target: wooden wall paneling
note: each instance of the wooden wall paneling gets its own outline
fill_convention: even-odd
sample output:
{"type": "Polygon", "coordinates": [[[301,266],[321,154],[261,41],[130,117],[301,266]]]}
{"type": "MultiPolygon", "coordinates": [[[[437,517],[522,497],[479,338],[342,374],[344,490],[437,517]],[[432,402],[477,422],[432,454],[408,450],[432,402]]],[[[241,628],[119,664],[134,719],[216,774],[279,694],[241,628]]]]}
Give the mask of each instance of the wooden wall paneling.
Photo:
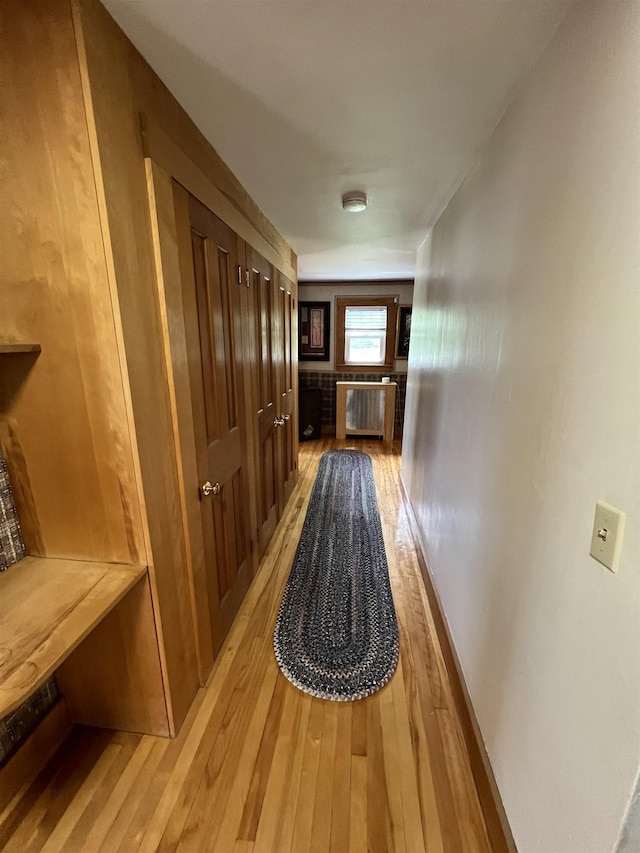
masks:
{"type": "Polygon", "coordinates": [[[123,367],[131,394],[132,432],[136,445],[140,476],[140,489],[149,546],[149,568],[168,702],[171,733],[178,731],[198,688],[199,677],[175,447],[169,388],[164,352],[161,315],[155,274],[146,171],[142,151],[138,108],[129,75],[130,47],[99,3],[72,1],[81,73],[108,266],[116,325],[120,328],[124,352],[123,367]]]}
{"type": "Polygon", "coordinates": [[[66,2],[8,0],[0,5],[2,48],[0,52],[0,131],[2,202],[0,206],[0,257],[2,261],[2,286],[0,290],[0,339],[4,343],[32,341],[42,346],[40,356],[3,356],[0,378],[0,413],[4,418],[9,468],[16,483],[16,501],[29,554],[138,563],[145,562],[145,546],[116,335],[111,317],[112,309],[70,7],[66,2]]]}
{"type": "Polygon", "coordinates": [[[193,615],[200,684],[204,686],[214,660],[199,493],[198,469],[196,451],[182,287],[182,281],[193,276],[190,270],[181,270],[181,256],[178,251],[178,230],[186,235],[190,234],[188,193],[174,182],[166,171],[147,158],[146,165],[156,272],[164,345],[164,355],[168,378],[184,533],[191,605],[193,615]]]}
{"type": "Polygon", "coordinates": [[[59,668],[56,674],[58,684],[67,704],[70,719],[74,723],[167,736],[170,732],[160,660],[154,627],[154,616],[148,579],[145,575],[106,617],[91,632],[59,668]]]}

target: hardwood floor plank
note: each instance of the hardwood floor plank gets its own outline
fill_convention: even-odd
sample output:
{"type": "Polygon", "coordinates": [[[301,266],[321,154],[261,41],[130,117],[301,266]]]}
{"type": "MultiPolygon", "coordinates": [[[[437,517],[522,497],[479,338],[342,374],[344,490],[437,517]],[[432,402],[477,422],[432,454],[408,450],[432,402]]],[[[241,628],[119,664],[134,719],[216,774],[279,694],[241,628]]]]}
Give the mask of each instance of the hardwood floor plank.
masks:
{"type": "Polygon", "coordinates": [[[330,853],[341,853],[350,849],[350,809],[351,787],[351,754],[352,712],[355,703],[336,703],[336,714],[337,720],[336,743],[333,764],[333,779],[332,783],[333,799],[331,816],[330,853]]]}
{"type": "Polygon", "coordinates": [[[113,765],[122,749],[121,745],[111,744],[104,750],[100,758],[53,830],[49,835],[44,845],[33,849],[39,849],[45,853],[58,853],[66,847],[71,835],[82,825],[80,819],[88,808],[94,803],[94,798],[97,790],[113,765]]]}
{"type": "Polygon", "coordinates": [[[227,800],[229,789],[229,779],[233,778],[242,751],[245,734],[263,682],[265,670],[271,657],[271,651],[263,638],[254,638],[250,652],[251,663],[242,668],[240,677],[232,692],[230,700],[219,723],[211,719],[206,736],[200,746],[202,754],[208,749],[208,759],[202,768],[199,784],[190,786],[185,786],[180,799],[173,810],[158,850],[164,853],[175,850],[196,849],[198,845],[211,845],[210,835],[216,820],[221,820],[227,800]]]}
{"type": "Polygon", "coordinates": [[[307,853],[311,848],[311,836],[313,823],[320,758],[320,752],[323,735],[324,709],[323,702],[319,701],[312,701],[309,718],[309,722],[305,740],[301,776],[295,815],[292,848],[293,853],[307,853]]]}
{"type": "Polygon", "coordinates": [[[52,759],[29,787],[21,800],[17,802],[14,809],[7,817],[0,828],[0,850],[24,853],[42,823],[52,833],[67,807],[86,780],[113,736],[111,732],[98,732],[91,730],[75,729],[61,746],[52,759]]]}
{"type": "Polygon", "coordinates": [[[310,696],[302,695],[302,708],[294,751],[293,764],[289,781],[287,795],[283,813],[282,824],[277,849],[283,853],[287,851],[295,852],[293,845],[293,837],[297,804],[301,781],[305,746],[313,700],[310,696]]]}
{"type": "Polygon", "coordinates": [[[476,795],[476,788],[469,765],[464,759],[466,755],[463,738],[458,721],[450,711],[437,709],[436,715],[441,733],[453,794],[453,799],[464,850],[473,853],[484,850],[490,846],[485,822],[476,795]]]}
{"type": "Polygon", "coordinates": [[[252,843],[238,837],[244,806],[247,800],[254,766],[255,767],[268,713],[273,697],[278,673],[276,667],[270,667],[266,672],[259,697],[257,701],[251,722],[245,736],[243,751],[238,763],[237,771],[233,778],[224,810],[216,833],[211,825],[211,844],[217,844],[221,850],[232,850],[235,842],[252,843]]]}
{"type": "Polygon", "coordinates": [[[276,744],[277,734],[280,724],[283,711],[286,683],[284,679],[278,678],[265,726],[258,754],[251,778],[249,789],[237,837],[244,840],[255,841],[259,821],[276,744]]]}
{"type": "Polygon", "coordinates": [[[367,805],[367,757],[355,753],[351,760],[350,817],[350,830],[349,853],[367,853],[368,849],[367,840],[367,826],[368,822],[367,805]]]}
{"type": "Polygon", "coordinates": [[[368,747],[367,764],[367,806],[368,810],[367,839],[369,853],[397,853],[391,823],[383,741],[378,697],[375,695],[367,700],[367,743],[368,747]]]}
{"type": "Polygon", "coordinates": [[[397,746],[397,756],[400,769],[400,789],[404,822],[405,844],[408,852],[426,849],[419,793],[419,774],[414,752],[414,742],[411,731],[411,724],[407,699],[404,689],[403,664],[401,659],[399,667],[398,677],[392,680],[389,686],[393,704],[397,746]]]}
{"type": "Polygon", "coordinates": [[[177,738],[171,740],[76,728],[41,772],[18,792],[12,792],[0,817],[0,849],[9,853],[83,851],[109,853],[198,853],[489,853],[490,848],[480,803],[456,712],[450,681],[431,615],[398,481],[399,443],[325,439],[301,445],[298,483],[204,688],[198,695],[177,738]],[[371,454],[400,634],[400,662],[392,681],[379,693],[354,703],[333,703],[298,692],[279,672],[273,655],[272,634],[279,604],[297,546],[320,456],[329,448],[354,446],[371,454]]]}
{"type": "Polygon", "coordinates": [[[288,799],[293,793],[290,788],[299,728],[302,716],[303,695],[291,685],[280,674],[279,679],[285,682],[284,706],[270,768],[254,844],[254,850],[261,851],[283,850],[280,838],[283,827],[284,815],[287,809],[288,799]]]}
{"type": "Polygon", "coordinates": [[[338,726],[337,703],[323,701],[324,710],[322,735],[314,807],[310,849],[311,853],[325,853],[330,849],[331,825],[333,801],[333,765],[337,740],[338,726]]]}
{"type": "Polygon", "coordinates": [[[111,849],[116,849],[120,842],[116,841],[117,835],[114,831],[114,826],[135,793],[136,783],[143,768],[148,762],[154,746],[154,739],[143,737],[137,747],[113,788],[107,802],[96,819],[86,837],[86,844],[89,849],[99,851],[108,838],[111,849]]]}
{"type": "Polygon", "coordinates": [[[367,716],[366,703],[359,701],[353,703],[352,714],[351,751],[352,756],[367,756],[366,724],[367,716]]]}
{"type": "Polygon", "coordinates": [[[404,774],[399,761],[399,753],[397,735],[397,724],[391,686],[387,685],[380,693],[380,719],[387,789],[389,814],[391,825],[391,830],[394,840],[394,849],[399,853],[408,853],[405,841],[405,816],[403,812],[402,791],[403,774],[406,779],[406,768],[404,774]]]}

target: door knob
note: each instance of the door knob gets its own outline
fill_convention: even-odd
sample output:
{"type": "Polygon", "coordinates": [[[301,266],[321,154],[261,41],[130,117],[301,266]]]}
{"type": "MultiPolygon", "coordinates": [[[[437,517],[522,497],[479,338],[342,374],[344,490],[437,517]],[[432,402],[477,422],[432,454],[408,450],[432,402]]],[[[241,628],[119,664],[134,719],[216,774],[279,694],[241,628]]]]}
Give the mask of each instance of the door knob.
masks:
{"type": "Polygon", "coordinates": [[[217,495],[221,492],[221,487],[219,483],[211,484],[211,481],[206,481],[200,488],[200,490],[202,497],[206,497],[210,495],[217,495]]]}
{"type": "Polygon", "coordinates": [[[273,424],[275,428],[284,426],[285,422],[286,422],[283,418],[277,417],[274,420],[273,424]]]}

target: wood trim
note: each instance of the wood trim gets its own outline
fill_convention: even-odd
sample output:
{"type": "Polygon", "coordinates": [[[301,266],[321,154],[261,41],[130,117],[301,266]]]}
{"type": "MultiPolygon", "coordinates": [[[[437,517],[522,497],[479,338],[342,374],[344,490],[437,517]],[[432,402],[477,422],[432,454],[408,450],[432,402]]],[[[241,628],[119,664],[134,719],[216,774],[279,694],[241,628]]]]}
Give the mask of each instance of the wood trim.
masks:
{"type": "Polygon", "coordinates": [[[314,287],[318,286],[337,287],[366,286],[367,288],[380,286],[384,287],[395,286],[414,286],[414,279],[387,279],[365,280],[323,280],[319,281],[307,280],[299,280],[298,287],[314,287]]]}
{"type": "Polygon", "coordinates": [[[485,746],[448,624],[428,563],[418,521],[401,472],[400,481],[410,528],[416,547],[416,553],[450,681],[456,708],[459,717],[480,802],[482,808],[493,853],[517,853],[517,849],[485,746]]]}
{"type": "Polygon", "coordinates": [[[71,730],[65,699],[61,697],[41,721],[33,732],[8,761],[6,765],[0,769],[0,815],[28,782],[35,778],[71,730]]]}
{"type": "Polygon", "coordinates": [[[0,344],[0,354],[11,354],[34,353],[41,353],[41,346],[38,344],[0,344]]]}
{"type": "Polygon", "coordinates": [[[230,198],[225,195],[213,182],[168,135],[153,118],[147,115],[141,116],[144,153],[163,168],[192,195],[215,214],[239,236],[262,254],[266,260],[292,280],[296,280],[296,269],[284,259],[278,247],[267,240],[246,218],[230,198]]]}
{"type": "Polygon", "coordinates": [[[335,371],[349,373],[378,372],[393,371],[395,364],[395,349],[397,318],[397,312],[399,299],[399,295],[371,296],[358,296],[347,295],[335,297],[335,350],[334,355],[335,371]],[[358,365],[345,363],[345,312],[347,307],[354,306],[378,306],[386,306],[388,310],[385,349],[385,364],[373,365],[358,365]]]}

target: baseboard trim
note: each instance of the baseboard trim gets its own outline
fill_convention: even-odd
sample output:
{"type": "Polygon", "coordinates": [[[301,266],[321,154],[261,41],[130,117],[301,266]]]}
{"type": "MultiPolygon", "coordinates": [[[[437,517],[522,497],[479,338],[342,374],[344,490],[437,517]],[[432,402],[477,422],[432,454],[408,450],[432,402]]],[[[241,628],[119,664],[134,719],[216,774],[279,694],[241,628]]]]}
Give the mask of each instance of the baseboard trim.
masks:
{"type": "Polygon", "coordinates": [[[475,783],[493,853],[518,853],[484,744],[479,726],[445,615],[428,563],[421,532],[413,506],[401,474],[400,479],[411,532],[415,543],[417,556],[426,591],[451,684],[457,713],[459,717],[475,783]]]}
{"type": "Polygon", "coordinates": [[[33,732],[0,770],[0,812],[1,814],[13,798],[28,781],[34,778],[43,768],[67,735],[71,729],[65,700],[61,697],[42,720],[33,732]]]}

